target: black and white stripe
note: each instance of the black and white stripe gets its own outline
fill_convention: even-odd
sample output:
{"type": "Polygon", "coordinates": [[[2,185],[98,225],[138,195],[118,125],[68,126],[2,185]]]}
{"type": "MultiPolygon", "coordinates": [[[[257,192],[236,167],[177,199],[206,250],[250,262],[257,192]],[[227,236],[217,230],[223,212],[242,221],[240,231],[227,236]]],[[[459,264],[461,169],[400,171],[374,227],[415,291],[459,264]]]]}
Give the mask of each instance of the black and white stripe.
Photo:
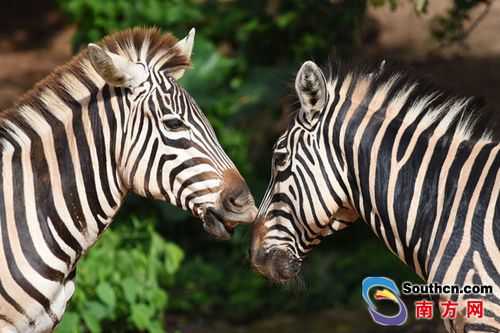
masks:
{"type": "Polygon", "coordinates": [[[189,65],[194,31],[181,41],[152,29],[135,29],[115,34],[81,52],[71,63],[57,70],[12,108],[0,113],[0,285],[0,332],[50,332],[59,321],[74,290],[75,267],[78,260],[108,226],[129,191],[172,203],[204,219],[208,231],[225,235],[226,230],[222,223],[252,222],[256,212],[251,195],[234,165],[221,148],[211,127],[193,99],[176,81],[189,65]],[[240,204],[237,208],[222,203],[229,199],[240,204]],[[238,191],[233,195],[223,195],[230,190],[238,191]]]}
{"type": "MultiPolygon", "coordinates": [[[[313,62],[306,62],[297,75],[296,88],[301,104],[301,108],[286,131],[279,139],[274,150],[271,183],[259,210],[252,247],[253,265],[259,271],[277,281],[285,280],[295,275],[302,259],[324,236],[348,226],[359,218],[366,222],[387,247],[426,281],[447,284],[486,284],[495,286],[493,295],[474,295],[485,302],[486,313],[484,319],[466,318],[451,323],[450,332],[497,332],[500,328],[500,152],[500,144],[486,135],[476,138],[471,135],[471,101],[463,99],[451,98],[426,89],[399,75],[395,75],[382,68],[371,73],[346,70],[340,67],[327,81],[320,69],[313,62]],[[276,259],[278,252],[285,261],[276,259]]],[[[465,305],[463,295],[453,295],[451,299],[465,305]]]]}

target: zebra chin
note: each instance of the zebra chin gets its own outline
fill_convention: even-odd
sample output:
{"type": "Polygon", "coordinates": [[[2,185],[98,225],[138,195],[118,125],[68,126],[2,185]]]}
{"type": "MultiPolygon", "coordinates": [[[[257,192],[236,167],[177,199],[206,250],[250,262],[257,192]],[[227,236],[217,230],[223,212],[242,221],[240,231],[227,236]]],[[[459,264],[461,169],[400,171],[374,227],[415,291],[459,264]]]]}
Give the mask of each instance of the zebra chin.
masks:
{"type": "Polygon", "coordinates": [[[285,249],[277,248],[276,247],[265,251],[263,248],[251,251],[251,261],[253,269],[272,281],[278,283],[284,283],[298,276],[300,272],[302,264],[302,260],[298,258],[285,249]]]}
{"type": "Polygon", "coordinates": [[[226,170],[223,178],[223,188],[215,206],[206,206],[202,208],[200,214],[194,214],[199,216],[203,222],[203,229],[217,239],[224,240],[230,239],[234,230],[238,224],[249,224],[254,222],[258,211],[255,205],[253,197],[246,183],[236,170],[226,170]]]}
{"type": "Polygon", "coordinates": [[[230,211],[228,212],[223,209],[217,209],[214,207],[206,207],[200,215],[203,222],[203,226],[204,230],[215,238],[221,240],[229,240],[238,224],[246,224],[253,223],[257,214],[257,210],[253,204],[243,212],[237,214],[230,211]]]}
{"type": "Polygon", "coordinates": [[[234,231],[234,227],[230,225],[225,225],[221,216],[213,207],[210,207],[205,210],[202,217],[203,225],[204,230],[217,239],[222,240],[229,240],[234,231]]]}

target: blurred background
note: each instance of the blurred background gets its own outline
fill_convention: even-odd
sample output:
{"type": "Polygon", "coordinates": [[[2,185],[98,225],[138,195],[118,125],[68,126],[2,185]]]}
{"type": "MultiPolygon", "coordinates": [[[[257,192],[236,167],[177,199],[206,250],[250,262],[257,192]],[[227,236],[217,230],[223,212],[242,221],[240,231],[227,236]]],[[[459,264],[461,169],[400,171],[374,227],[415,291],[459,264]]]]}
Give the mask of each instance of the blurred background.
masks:
{"type": "MultiPolygon", "coordinates": [[[[438,86],[466,96],[476,96],[485,109],[480,112],[480,123],[498,132],[500,92],[500,2],[480,0],[260,0],[250,1],[214,0],[57,0],[1,0],[0,9],[0,108],[4,108],[90,41],[96,41],[108,33],[132,26],[157,26],[182,38],[192,26],[197,28],[193,68],[181,81],[210,119],[223,145],[241,171],[259,202],[269,178],[271,146],[288,121],[294,75],[302,62],[309,59],[325,64],[329,60],[374,62],[385,59],[415,73],[438,86]]],[[[199,222],[176,208],[130,196],[113,226],[83,260],[77,271],[77,289],[58,332],[272,332],[288,333],[303,332],[445,332],[440,321],[410,321],[404,328],[381,328],[372,323],[360,294],[362,279],[369,275],[389,276],[399,282],[406,280],[418,281],[417,277],[386,250],[362,223],[329,238],[307,259],[302,283],[285,286],[272,285],[250,270],[247,252],[250,228],[240,227],[230,242],[218,242],[208,237],[199,222]]]]}

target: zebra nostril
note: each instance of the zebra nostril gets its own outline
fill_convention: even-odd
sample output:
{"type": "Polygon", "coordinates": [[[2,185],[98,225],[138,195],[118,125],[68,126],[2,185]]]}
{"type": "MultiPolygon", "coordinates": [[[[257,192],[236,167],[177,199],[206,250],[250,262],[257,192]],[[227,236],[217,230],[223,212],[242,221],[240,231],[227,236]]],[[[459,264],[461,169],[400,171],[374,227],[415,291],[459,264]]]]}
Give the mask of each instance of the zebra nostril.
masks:
{"type": "Polygon", "coordinates": [[[268,260],[268,265],[270,265],[269,271],[271,272],[270,277],[277,282],[281,282],[289,280],[297,276],[300,271],[301,267],[301,261],[293,256],[287,251],[282,249],[276,249],[270,252],[268,260]]]}
{"type": "Polygon", "coordinates": [[[224,208],[228,210],[233,212],[238,213],[246,209],[249,204],[251,204],[250,195],[249,191],[244,189],[242,191],[241,189],[236,191],[230,191],[226,192],[225,198],[223,198],[223,202],[224,208]]]}
{"type": "Polygon", "coordinates": [[[238,204],[235,198],[230,198],[230,203],[234,206],[242,206],[238,204]]]}
{"type": "Polygon", "coordinates": [[[253,204],[253,199],[251,195],[250,191],[247,185],[239,173],[233,170],[226,170],[224,174],[222,198],[222,202],[224,206],[227,210],[239,213],[249,207],[248,206],[253,204]]]}
{"type": "Polygon", "coordinates": [[[231,196],[229,200],[231,205],[237,208],[242,208],[249,204],[250,202],[249,193],[247,190],[246,192],[242,191],[238,196],[232,197],[231,196]]]}

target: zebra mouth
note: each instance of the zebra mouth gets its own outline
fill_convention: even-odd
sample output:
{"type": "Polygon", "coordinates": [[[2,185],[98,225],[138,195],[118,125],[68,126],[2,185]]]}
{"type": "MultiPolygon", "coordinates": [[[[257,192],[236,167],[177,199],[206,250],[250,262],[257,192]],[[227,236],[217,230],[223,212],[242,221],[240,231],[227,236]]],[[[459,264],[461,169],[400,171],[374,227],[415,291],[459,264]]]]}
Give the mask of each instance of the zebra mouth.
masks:
{"type": "Polygon", "coordinates": [[[261,248],[252,252],[252,266],[258,273],[262,274],[272,281],[278,283],[284,283],[294,278],[299,274],[302,264],[302,259],[298,258],[289,251],[275,247],[267,250],[261,248]]]}
{"type": "Polygon", "coordinates": [[[204,230],[210,234],[217,239],[222,240],[229,240],[235,228],[229,228],[223,223],[223,219],[221,215],[217,212],[215,208],[211,207],[207,207],[202,216],[203,226],[204,230]]]}

